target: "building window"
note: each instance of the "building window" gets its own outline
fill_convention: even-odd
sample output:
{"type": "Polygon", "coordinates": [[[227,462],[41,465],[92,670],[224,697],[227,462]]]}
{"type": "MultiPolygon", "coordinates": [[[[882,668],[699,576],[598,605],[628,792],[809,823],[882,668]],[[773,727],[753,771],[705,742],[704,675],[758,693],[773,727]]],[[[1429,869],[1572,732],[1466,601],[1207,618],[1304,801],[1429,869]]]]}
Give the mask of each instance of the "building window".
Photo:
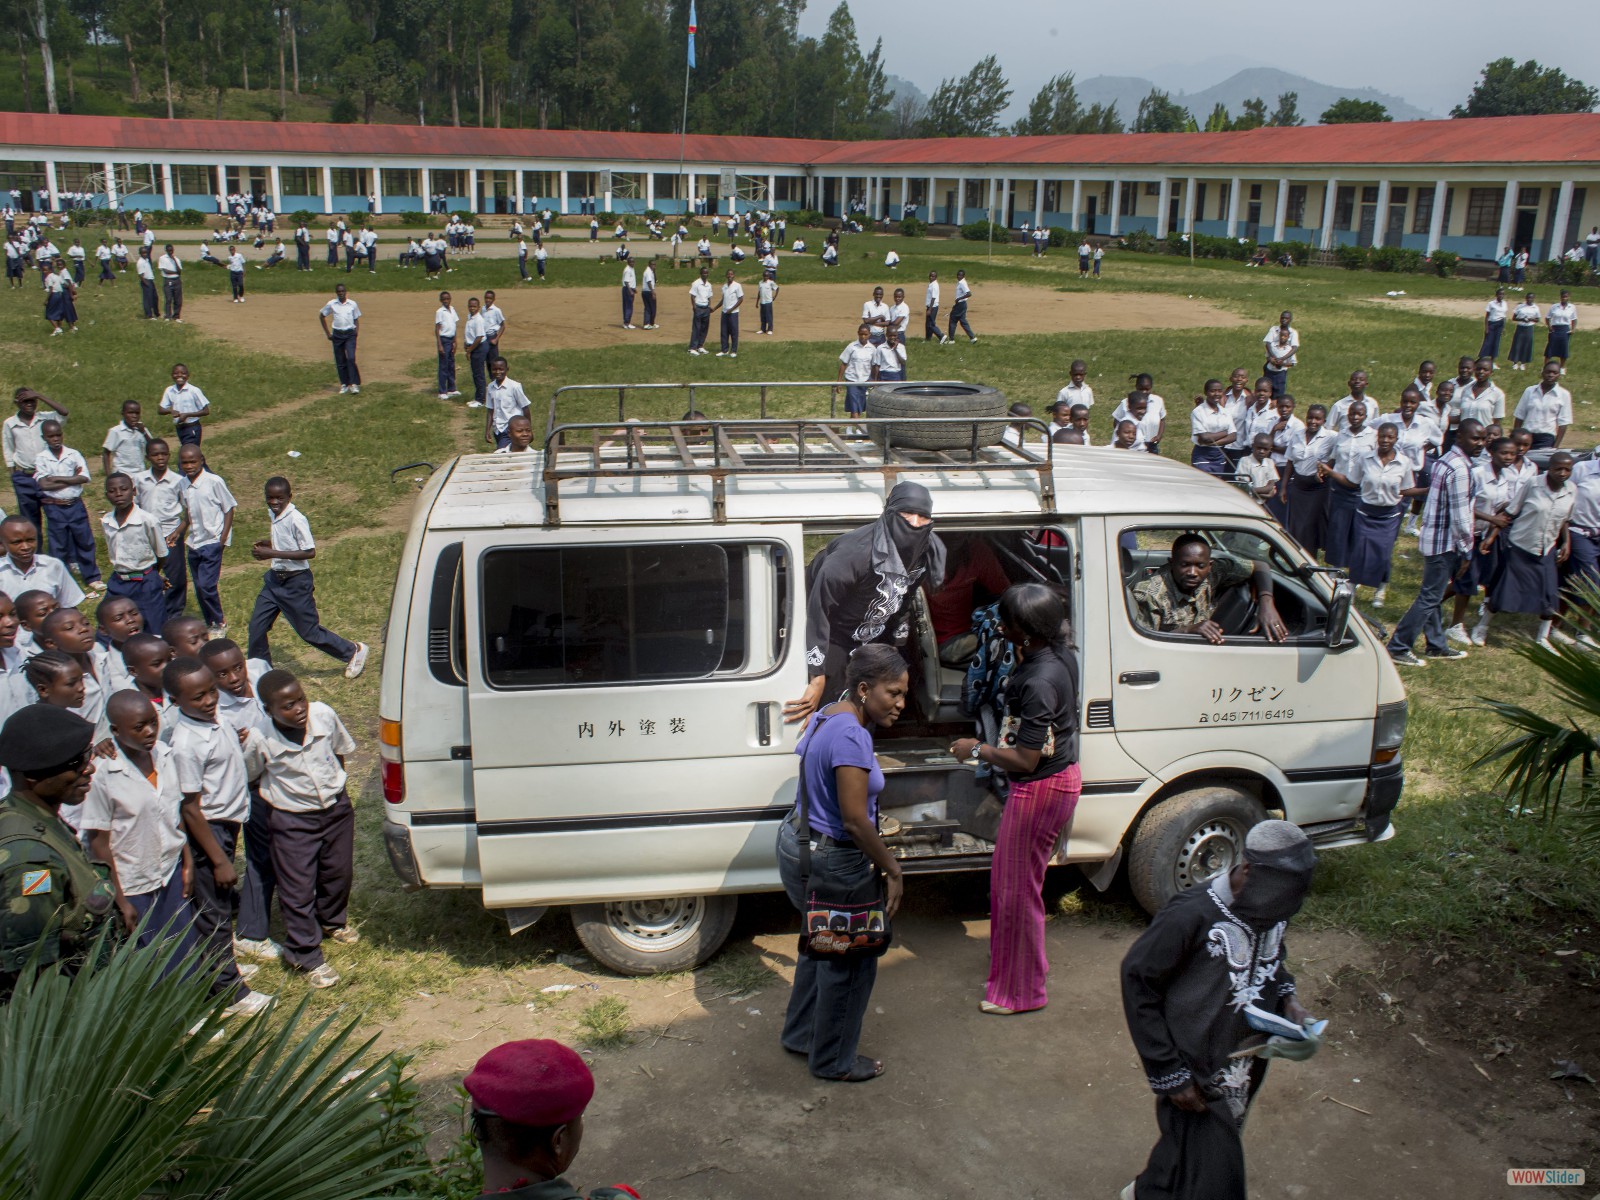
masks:
{"type": "Polygon", "coordinates": [[[1434,198],[1434,191],[1430,188],[1419,189],[1415,207],[1411,229],[1412,234],[1426,234],[1430,232],[1434,198]]]}
{"type": "Polygon", "coordinates": [[[293,196],[320,196],[320,170],[316,168],[302,167],[279,167],[280,195],[293,196]]]}
{"type": "Polygon", "coordinates": [[[175,191],[179,194],[209,196],[215,191],[215,175],[211,168],[201,165],[180,165],[173,168],[173,178],[175,191]]]}
{"type": "MultiPolygon", "coordinates": [[[[777,175],[774,181],[775,193],[772,199],[774,203],[781,202],[804,202],[803,188],[805,181],[804,177],[783,175],[777,175]]],[[[922,193],[925,189],[925,182],[912,181],[909,187],[909,202],[920,205],[926,203],[922,193]]]]}
{"type": "Polygon", "coordinates": [[[1219,185],[1218,194],[1217,221],[1226,221],[1230,202],[1231,182],[1224,182],[1219,185]]]}
{"type": "Polygon", "coordinates": [[[1471,237],[1498,237],[1504,202],[1504,188],[1469,188],[1464,235],[1471,237]]]}
{"type": "Polygon", "coordinates": [[[1537,187],[1524,187],[1518,189],[1517,200],[1518,207],[1538,207],[1541,189],[1537,187]]]}
{"type": "Polygon", "coordinates": [[[1144,194],[1148,197],[1159,197],[1160,193],[1160,186],[1159,182],[1146,182],[1144,186],[1144,194]]]}
{"type": "Polygon", "coordinates": [[[1409,187],[1403,186],[1391,188],[1390,198],[1391,204],[1400,205],[1406,205],[1409,201],[1409,187]]]}
{"type": "Polygon", "coordinates": [[[1204,214],[1206,206],[1207,183],[1198,181],[1195,188],[1195,196],[1194,211],[1197,220],[1201,221],[1205,219],[1204,214]]]}
{"type": "Polygon", "coordinates": [[[1303,227],[1308,190],[1306,185],[1291,185],[1287,190],[1287,200],[1285,212],[1285,227],[1296,228],[1303,227]]]}
{"type": "Polygon", "coordinates": [[[1261,184],[1252,184],[1250,188],[1249,199],[1253,201],[1258,201],[1262,199],[1263,192],[1261,184]]]}
{"type": "Polygon", "coordinates": [[[1122,183],[1120,187],[1119,211],[1121,216],[1134,216],[1137,212],[1137,185],[1133,183],[1122,183]]]}
{"type": "Polygon", "coordinates": [[[1354,197],[1355,193],[1353,187],[1338,187],[1336,191],[1333,220],[1333,228],[1340,230],[1351,230],[1354,217],[1354,197]]]}
{"type": "Polygon", "coordinates": [[[367,170],[358,168],[334,168],[331,173],[333,195],[338,196],[367,196],[367,170]]]}
{"type": "Polygon", "coordinates": [[[421,197],[420,172],[414,169],[392,169],[384,168],[380,174],[382,192],[387,197],[421,197]]]}
{"type": "Polygon", "coordinates": [[[1380,190],[1378,186],[1365,186],[1362,190],[1362,195],[1361,199],[1363,204],[1376,204],[1378,200],[1380,190]]]}

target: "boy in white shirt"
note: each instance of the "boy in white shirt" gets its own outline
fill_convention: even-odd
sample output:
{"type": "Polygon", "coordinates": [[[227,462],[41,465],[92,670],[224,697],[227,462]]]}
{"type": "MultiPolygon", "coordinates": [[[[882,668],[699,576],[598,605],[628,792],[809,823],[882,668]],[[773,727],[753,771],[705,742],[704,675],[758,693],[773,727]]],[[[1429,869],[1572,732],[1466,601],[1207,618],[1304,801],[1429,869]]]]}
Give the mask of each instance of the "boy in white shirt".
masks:
{"type": "Polygon", "coordinates": [[[1066,404],[1069,408],[1075,404],[1081,404],[1087,408],[1092,408],[1095,402],[1093,390],[1086,382],[1087,364],[1082,360],[1074,360],[1069,367],[1070,382],[1058,391],[1056,405],[1066,404]]]}
{"type": "Polygon", "coordinates": [[[170,447],[164,439],[154,438],[146,443],[145,454],[148,469],[132,474],[135,485],[137,502],[142,509],[156,518],[169,551],[161,566],[161,573],[166,578],[165,611],[168,619],[182,612],[187,600],[188,585],[185,541],[187,514],[181,491],[184,476],[169,467],[170,447]]]}
{"type": "Polygon", "coordinates": [[[109,430],[102,444],[102,473],[109,476],[113,471],[121,471],[130,475],[143,471],[145,464],[145,447],[151,436],[142,421],[142,407],[137,400],[125,400],[121,407],[121,420],[109,430]]]}
{"type": "Polygon", "coordinates": [[[238,1011],[259,1011],[267,997],[255,1001],[236,963],[233,946],[234,890],[239,882],[234,862],[240,830],[249,813],[248,776],[237,730],[218,721],[218,689],[214,675],[195,657],[178,657],[163,672],[163,688],[179,710],[172,729],[171,749],[182,797],[182,814],[194,863],[191,891],[196,936],[214,971],[213,993],[231,993],[238,1011]]]}
{"type": "Polygon", "coordinates": [[[340,976],[325,959],[322,944],[325,936],[348,945],[360,940],[347,918],[353,871],[354,814],[346,789],[345,758],[356,745],[334,711],[324,703],[308,701],[295,675],[279,669],[262,674],[255,688],[271,724],[269,729],[251,728],[244,738],[244,757],[269,809],[272,862],[286,935],[280,952],[283,964],[305,972],[312,987],[325,988],[338,984],[340,976]]]}
{"type": "Polygon", "coordinates": [[[102,531],[107,550],[110,575],[109,593],[132,601],[141,616],[144,629],[157,630],[166,618],[165,581],[158,568],[169,552],[159,521],[135,504],[135,483],[127,473],[116,471],[106,477],[105,494],[112,511],[101,515],[102,531]]]}
{"type": "Polygon", "coordinates": [[[508,364],[502,356],[490,364],[491,380],[487,388],[485,401],[486,419],[485,439],[497,448],[510,444],[509,423],[515,415],[527,415],[532,405],[518,381],[508,378],[508,364]]]}
{"type": "Polygon", "coordinates": [[[874,377],[876,348],[870,341],[871,327],[863,322],[858,328],[857,340],[846,346],[840,354],[837,381],[846,384],[846,411],[853,416],[864,416],[868,386],[874,377]]]}
{"type": "Polygon", "coordinates": [[[40,428],[46,447],[35,460],[35,480],[41,490],[41,502],[46,513],[48,546],[52,555],[68,566],[75,566],[89,593],[95,596],[105,591],[96,560],[94,538],[82,496],[83,487],[90,481],[89,467],[80,452],[65,446],[60,422],[48,419],[40,428]]]}
{"type": "Polygon", "coordinates": [[[1265,507],[1276,495],[1279,484],[1278,466],[1272,461],[1272,439],[1267,433],[1257,433],[1252,440],[1250,456],[1240,464],[1240,472],[1245,475],[1252,495],[1265,507]]]}
{"type": "Polygon", "coordinates": [[[158,406],[160,412],[171,416],[175,424],[177,437],[181,445],[199,445],[203,438],[202,420],[210,414],[209,400],[201,389],[191,384],[189,370],[184,363],[176,363],[170,372],[174,383],[165,389],[158,406]]]}
{"type": "Polygon", "coordinates": [[[531,420],[527,415],[519,413],[511,418],[507,425],[508,443],[497,448],[494,453],[507,455],[529,453],[533,438],[533,429],[531,420]]]}
{"type": "Polygon", "coordinates": [[[364,668],[370,649],[363,643],[353,643],[322,627],[316,603],[311,563],[317,549],[307,520],[293,503],[291,485],[285,477],[274,476],[264,484],[264,499],[271,516],[270,538],[252,544],[252,557],[269,565],[249,623],[248,656],[270,664],[269,630],[282,613],[303,641],[346,664],[345,678],[357,678],[364,668]]]}
{"type": "Polygon", "coordinates": [[[187,560],[201,614],[214,637],[224,635],[227,627],[219,591],[221,560],[226,547],[230,544],[236,502],[223,479],[207,469],[198,445],[185,445],[180,452],[179,465],[184,478],[179,490],[187,513],[187,560]]]}

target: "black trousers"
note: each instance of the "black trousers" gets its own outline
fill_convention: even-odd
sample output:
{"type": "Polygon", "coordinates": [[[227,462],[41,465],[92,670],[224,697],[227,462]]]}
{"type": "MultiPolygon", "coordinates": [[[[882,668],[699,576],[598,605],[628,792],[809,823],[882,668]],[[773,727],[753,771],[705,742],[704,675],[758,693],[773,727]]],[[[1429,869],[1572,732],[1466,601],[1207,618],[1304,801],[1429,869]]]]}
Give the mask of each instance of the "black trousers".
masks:
{"type": "Polygon", "coordinates": [[[939,309],[937,305],[926,309],[925,320],[925,340],[941,340],[942,335],[940,331],[938,317],[939,309]]]}
{"type": "Polygon", "coordinates": [[[140,282],[143,317],[147,319],[158,319],[160,314],[158,294],[155,285],[152,281],[141,278],[140,282]]]}
{"type": "Polygon", "coordinates": [[[359,386],[361,379],[356,361],[357,333],[353,330],[336,330],[331,333],[333,355],[341,386],[355,385],[359,386]]]}
{"type": "Polygon", "coordinates": [[[163,314],[166,319],[173,320],[181,319],[181,315],[183,300],[182,282],[180,277],[163,277],[163,314]]]}
{"type": "MultiPolygon", "coordinates": [[[[1135,1194],[1139,1200],[1246,1200],[1246,1178],[1242,1134],[1243,1118],[1236,1119],[1227,1101],[1209,1096],[1206,1113],[1187,1113],[1164,1097],[1156,1099],[1156,1114],[1161,1136],[1137,1180],[1135,1194]]],[[[1251,1101],[1265,1078],[1267,1061],[1255,1058],[1252,1063],[1248,1094],[1251,1101]]]]}
{"type": "Polygon", "coordinates": [[[307,271],[311,270],[310,257],[310,248],[309,244],[301,243],[297,243],[296,249],[298,270],[307,271]]]}
{"type": "Polygon", "coordinates": [[[309,812],[292,812],[274,808],[269,817],[272,868],[276,877],[278,904],[284,920],[283,960],[292,967],[312,971],[325,961],[321,946],[324,930],[346,926],[353,874],[354,812],[347,795],[342,792],[330,808],[309,812]]]}
{"type": "Polygon", "coordinates": [[[690,345],[691,349],[703,347],[709,330],[710,311],[709,306],[696,306],[693,313],[690,345]]]}
{"type": "MultiPolygon", "coordinates": [[[[208,969],[216,973],[211,993],[231,993],[235,1001],[242,999],[249,989],[238,973],[232,944],[234,923],[239,901],[238,887],[222,888],[217,885],[211,861],[191,835],[190,846],[194,861],[191,902],[194,910],[194,926],[196,937],[208,960],[208,969]]],[[[208,821],[208,825],[224,856],[231,862],[235,856],[240,829],[239,822],[208,821]]]]}
{"type": "Polygon", "coordinates": [[[656,322],[656,294],[654,290],[641,292],[643,308],[643,320],[646,325],[653,326],[656,322]]]}
{"type": "Polygon", "coordinates": [[[263,583],[248,625],[247,656],[271,662],[268,635],[278,616],[283,615],[303,641],[342,662],[348,662],[356,650],[355,644],[322,627],[316,604],[312,571],[281,572],[270,569],[263,574],[263,583]]]}

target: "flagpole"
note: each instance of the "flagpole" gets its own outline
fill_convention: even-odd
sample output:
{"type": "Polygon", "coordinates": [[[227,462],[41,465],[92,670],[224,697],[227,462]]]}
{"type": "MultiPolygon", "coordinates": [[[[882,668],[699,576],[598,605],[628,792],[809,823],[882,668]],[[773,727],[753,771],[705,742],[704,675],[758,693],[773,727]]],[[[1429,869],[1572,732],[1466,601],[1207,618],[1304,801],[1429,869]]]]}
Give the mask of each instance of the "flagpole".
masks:
{"type": "Polygon", "coordinates": [[[688,16],[687,50],[685,72],[684,95],[680,128],[680,188],[685,192],[685,226],[689,223],[688,218],[692,215],[693,197],[688,195],[689,190],[686,185],[685,156],[686,149],[687,115],[691,71],[695,65],[695,38],[697,30],[697,23],[694,0],[690,0],[688,16]]]}

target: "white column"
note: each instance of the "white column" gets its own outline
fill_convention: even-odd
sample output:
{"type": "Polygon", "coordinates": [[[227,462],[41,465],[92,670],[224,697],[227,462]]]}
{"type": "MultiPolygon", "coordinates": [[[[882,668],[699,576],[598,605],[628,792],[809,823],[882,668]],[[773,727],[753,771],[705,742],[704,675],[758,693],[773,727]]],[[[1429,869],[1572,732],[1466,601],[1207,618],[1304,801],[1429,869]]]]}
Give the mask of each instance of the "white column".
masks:
{"type": "Polygon", "coordinates": [[[1230,182],[1226,236],[1230,238],[1237,238],[1242,186],[1242,180],[1238,177],[1234,177],[1230,182]]]}
{"type": "Polygon", "coordinates": [[[1514,228],[1514,223],[1517,211],[1516,202],[1519,189],[1519,182],[1513,179],[1507,181],[1504,192],[1501,221],[1498,233],[1497,245],[1494,254],[1498,255],[1502,250],[1510,246],[1514,228]]]}
{"type": "Polygon", "coordinates": [[[1156,236],[1160,239],[1164,239],[1169,235],[1170,229],[1169,217],[1171,194],[1171,179],[1164,176],[1159,182],[1158,206],[1156,236]]]}
{"type": "Polygon", "coordinates": [[[384,210],[384,195],[381,176],[381,169],[375,165],[370,168],[371,174],[370,182],[371,186],[371,194],[375,200],[374,209],[375,214],[382,214],[384,210]]]}
{"type": "Polygon", "coordinates": [[[215,168],[215,174],[216,190],[218,194],[227,197],[228,191],[226,176],[226,168],[221,164],[217,164],[215,168]]]}
{"type": "Polygon", "coordinates": [[[964,223],[964,217],[966,204],[965,199],[965,178],[958,176],[956,180],[955,198],[956,202],[955,211],[951,216],[952,223],[958,226],[964,223]]]}
{"type": "Polygon", "coordinates": [[[995,216],[996,186],[997,180],[991,176],[988,181],[985,204],[985,220],[993,220],[995,216]]]}
{"type": "Polygon", "coordinates": [[[115,166],[113,162],[107,161],[104,165],[106,180],[105,194],[107,198],[108,205],[119,199],[116,187],[115,166]]]}
{"type": "MultiPolygon", "coordinates": [[[[655,208],[654,171],[645,171],[645,200],[647,209],[655,208]]],[[[521,177],[520,170],[518,175],[519,181],[521,177]]],[[[519,196],[519,208],[521,207],[519,196]]]]}
{"type": "Polygon", "coordinates": [[[1187,177],[1184,186],[1183,233],[1193,236],[1196,216],[1197,179],[1193,177],[1187,177]]]}
{"type": "Polygon", "coordinates": [[[1326,182],[1326,186],[1321,224],[1319,232],[1319,247],[1323,250],[1331,250],[1335,243],[1335,232],[1333,225],[1338,186],[1338,180],[1330,177],[1326,182]]]}
{"type": "Polygon", "coordinates": [[[936,201],[936,193],[937,177],[929,177],[927,181],[926,200],[927,211],[926,219],[929,224],[933,223],[936,201]]]}
{"type": "Polygon", "coordinates": [[[1114,175],[1110,180],[1110,198],[1109,209],[1110,215],[1109,236],[1116,236],[1120,234],[1121,205],[1121,181],[1114,175]]]}
{"type": "Polygon", "coordinates": [[[163,194],[166,211],[174,210],[175,204],[172,168],[171,164],[163,162],[161,166],[161,173],[163,194]]]}
{"type": "MultiPolygon", "coordinates": [[[[563,214],[567,213],[569,202],[569,185],[568,172],[564,169],[559,172],[559,187],[560,191],[558,213],[563,214]]],[[[691,172],[689,177],[692,189],[694,176],[691,172]]]]}
{"type": "Polygon", "coordinates": [[[270,165],[269,170],[269,186],[273,208],[275,212],[282,212],[282,206],[281,175],[279,165],[270,165]]]}
{"type": "Polygon", "coordinates": [[[612,212],[613,194],[610,189],[606,189],[603,194],[601,206],[601,211],[612,212]]]}
{"type": "Polygon", "coordinates": [[[1043,224],[1044,216],[1044,199],[1046,188],[1046,181],[1042,179],[1035,179],[1034,184],[1034,216],[1033,223],[1036,228],[1043,224]]]}
{"type": "Polygon", "coordinates": [[[1560,184],[1553,228],[1547,231],[1548,248],[1545,256],[1548,260],[1557,258],[1568,248],[1565,244],[1566,231],[1569,223],[1574,190],[1574,181],[1569,179],[1560,184]]]}
{"type": "Polygon", "coordinates": [[[478,197],[479,189],[479,173],[476,167],[470,167],[468,171],[468,211],[474,213],[478,211],[479,203],[478,197]]]}
{"type": "Polygon", "coordinates": [[[1445,210],[1449,192],[1449,183],[1441,178],[1435,183],[1427,246],[1427,254],[1431,256],[1440,249],[1444,230],[1445,210]]]}
{"type": "Polygon", "coordinates": [[[1068,223],[1069,229],[1076,230],[1082,228],[1079,221],[1082,210],[1082,180],[1075,177],[1072,181],[1072,189],[1071,210],[1068,223]]]}
{"type": "Polygon", "coordinates": [[[1010,178],[1002,177],[998,182],[998,193],[996,213],[996,219],[1004,227],[1009,227],[1009,216],[1010,178]]]}
{"type": "Polygon", "coordinates": [[[330,214],[334,212],[332,186],[331,167],[324,165],[321,169],[321,186],[324,214],[330,214]]]}
{"type": "Polygon", "coordinates": [[[52,160],[46,160],[44,164],[45,176],[45,189],[49,203],[53,210],[56,204],[57,188],[57,182],[56,163],[52,160]]]}
{"type": "Polygon", "coordinates": [[[1390,181],[1385,178],[1379,180],[1377,199],[1375,206],[1375,215],[1372,248],[1381,248],[1384,244],[1387,225],[1387,210],[1391,193],[1390,181]]]}
{"type": "Polygon", "coordinates": [[[776,205],[776,177],[775,173],[769,173],[767,177],[765,208],[769,211],[775,211],[776,205]]]}
{"type": "Polygon", "coordinates": [[[1280,178],[1277,183],[1277,192],[1275,204],[1274,229],[1273,241],[1281,242],[1285,239],[1288,196],[1290,181],[1285,178],[1280,178]]]}
{"type": "Polygon", "coordinates": [[[423,166],[420,170],[420,189],[422,193],[420,199],[425,213],[432,213],[432,202],[433,188],[430,168],[423,166]]]}
{"type": "MultiPolygon", "coordinates": [[[[514,202],[516,214],[520,216],[523,212],[525,207],[525,173],[519,165],[514,171],[514,202]]],[[[649,190],[653,175],[647,173],[647,206],[649,203],[649,190]]]]}

